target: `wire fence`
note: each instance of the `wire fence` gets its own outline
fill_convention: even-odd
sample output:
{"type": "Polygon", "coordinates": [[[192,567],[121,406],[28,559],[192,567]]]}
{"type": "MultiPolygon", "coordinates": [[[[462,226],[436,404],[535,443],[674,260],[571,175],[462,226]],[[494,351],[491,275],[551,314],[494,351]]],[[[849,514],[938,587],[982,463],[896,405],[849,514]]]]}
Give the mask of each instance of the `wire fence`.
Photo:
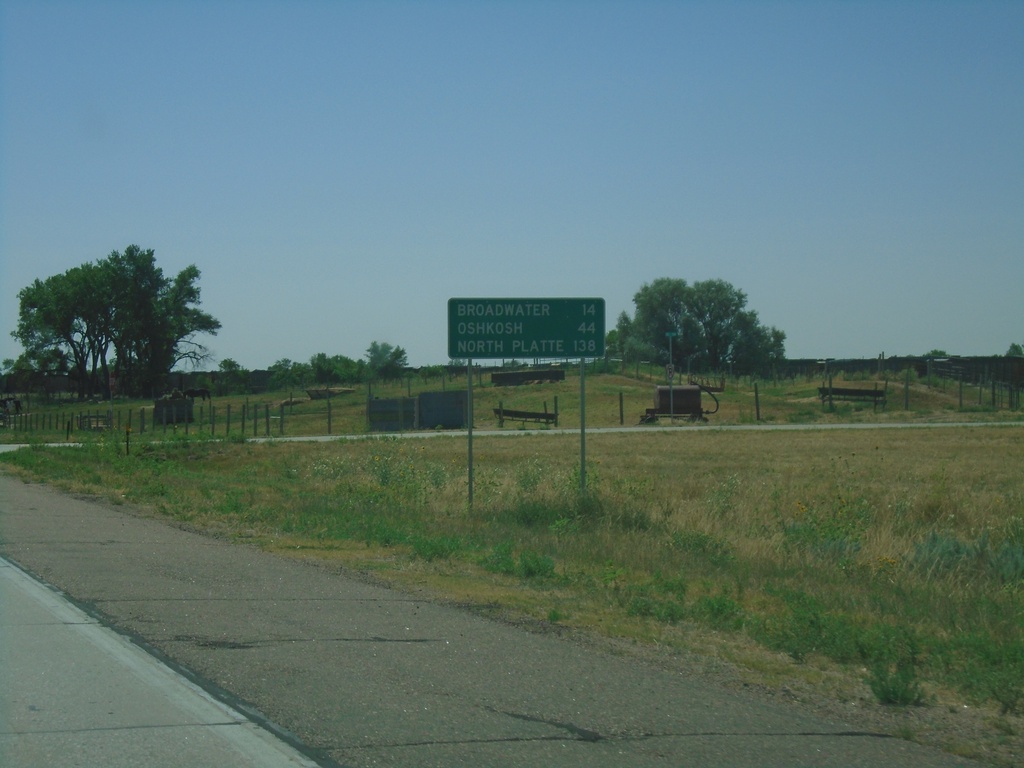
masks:
{"type": "MultiPolygon", "coordinates": [[[[317,436],[458,427],[451,418],[422,417],[412,401],[424,395],[406,382],[379,392],[368,388],[364,398],[350,390],[349,396],[320,399],[288,398],[271,402],[189,402],[186,411],[154,405],[117,406],[109,402],[83,407],[55,407],[44,398],[24,396],[14,408],[14,398],[9,398],[8,409],[0,414],[0,427],[9,433],[21,433],[47,439],[72,439],[72,435],[113,430],[141,435],[178,433],[227,437],[317,436]],[[391,400],[381,399],[378,395],[391,395],[391,400]]],[[[830,362],[833,368],[820,367],[800,372],[797,377],[810,381],[820,376],[823,385],[834,376],[836,380],[886,382],[888,410],[910,410],[913,397],[921,390],[944,394],[948,406],[964,411],[981,410],[1020,410],[1024,384],[987,378],[950,361],[936,361],[920,370],[909,367],[898,373],[890,371],[847,371],[843,361],[830,362]]],[[[758,377],[686,376],[678,371],[678,383],[701,383],[719,392],[772,381],[758,377]]],[[[665,367],[648,363],[612,371],[641,382],[665,382],[665,367]]],[[[624,423],[622,396],[608,419],[624,423]]],[[[474,371],[475,385],[485,386],[485,371],[474,371]]],[[[450,396],[455,393],[448,379],[442,385],[450,396]]],[[[476,414],[476,420],[490,412],[490,405],[485,412],[476,414]]],[[[500,400],[491,405],[501,408],[500,400]]]]}

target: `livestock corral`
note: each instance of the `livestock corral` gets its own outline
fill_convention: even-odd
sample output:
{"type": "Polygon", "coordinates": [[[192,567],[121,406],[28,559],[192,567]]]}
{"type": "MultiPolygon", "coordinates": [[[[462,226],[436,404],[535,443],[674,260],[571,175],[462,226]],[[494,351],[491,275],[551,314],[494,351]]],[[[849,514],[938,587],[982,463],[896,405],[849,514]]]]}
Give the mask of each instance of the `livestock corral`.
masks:
{"type": "MultiPolygon", "coordinates": [[[[698,422],[711,425],[935,420],[964,421],[1013,419],[1020,416],[1020,387],[992,379],[969,384],[960,373],[953,379],[933,373],[922,378],[911,368],[891,375],[877,370],[851,373],[819,366],[802,378],[771,380],[721,376],[697,378],[677,384],[670,391],[654,368],[644,374],[593,373],[586,376],[587,427],[698,422]],[[862,391],[871,396],[852,397],[862,391]]],[[[244,394],[221,394],[207,388],[168,388],[169,397],[146,401],[120,399],[84,402],[28,393],[11,397],[0,440],[52,440],[62,432],[66,438],[79,423],[104,424],[111,430],[131,429],[138,435],[176,430],[218,436],[259,437],[321,435],[464,428],[467,381],[464,370],[433,378],[410,375],[401,380],[343,387],[327,387],[244,394]]],[[[580,395],[578,367],[558,371],[520,372],[511,379],[475,370],[473,390],[474,429],[520,428],[526,424],[572,429],[579,427],[580,395]],[[514,413],[546,416],[515,419],[514,413]]]]}

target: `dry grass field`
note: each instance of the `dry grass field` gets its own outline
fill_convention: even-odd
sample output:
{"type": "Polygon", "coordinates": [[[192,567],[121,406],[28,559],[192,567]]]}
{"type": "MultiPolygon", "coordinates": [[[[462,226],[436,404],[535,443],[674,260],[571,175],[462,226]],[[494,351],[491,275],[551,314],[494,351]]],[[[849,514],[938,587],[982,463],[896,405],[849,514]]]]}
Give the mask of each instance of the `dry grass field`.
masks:
{"type": "MultiPolygon", "coordinates": [[[[485,435],[491,407],[534,409],[559,397],[560,427],[578,426],[578,380],[558,384],[504,389],[482,386],[474,395],[479,433],[474,442],[475,504],[467,507],[466,438],[441,434],[428,439],[371,438],[305,442],[212,438],[196,429],[135,435],[127,457],[123,431],[90,436],[79,449],[33,449],[0,455],[5,470],[153,511],[191,526],[252,541],[268,549],[318,559],[548,628],[591,633],[670,653],[692,653],[729,662],[746,683],[896,717],[898,735],[940,744],[949,750],[1007,765],[1019,764],[1024,737],[1024,425],[1018,413],[959,407],[958,395],[914,385],[911,410],[903,410],[902,388],[876,413],[870,404],[844,404],[829,412],[816,397],[817,382],[762,387],[761,420],[770,425],[808,424],[809,429],[716,429],[755,423],[752,388],[737,386],[722,395],[722,409],[708,424],[587,434],[588,494],[580,492],[578,434],[521,434],[507,423],[502,436],[485,435]],[[843,422],[862,429],[814,428],[843,422]]],[[[652,385],[614,376],[588,377],[587,426],[618,426],[620,392],[628,425],[649,405],[652,385]]],[[[343,426],[345,407],[339,403],[332,416],[343,426]]]]}

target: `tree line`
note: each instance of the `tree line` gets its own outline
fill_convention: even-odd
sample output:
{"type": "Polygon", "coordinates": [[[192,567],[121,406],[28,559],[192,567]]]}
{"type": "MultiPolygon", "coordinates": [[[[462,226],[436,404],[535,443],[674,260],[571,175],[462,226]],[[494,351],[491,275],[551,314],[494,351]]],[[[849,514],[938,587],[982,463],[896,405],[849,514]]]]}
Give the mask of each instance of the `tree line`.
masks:
{"type": "MultiPolygon", "coordinates": [[[[3,371],[23,380],[34,376],[68,375],[80,399],[111,395],[111,389],[130,397],[154,397],[164,394],[168,374],[184,362],[194,369],[211,357],[209,350],[195,339],[200,334],[216,335],[222,323],[200,308],[199,269],[192,264],[171,278],[157,265],[154,251],[130,244],[123,252],[113,251],[107,257],[34,282],[18,293],[19,312],[17,329],[10,334],[25,348],[18,360],[3,360],[3,371]]],[[[271,382],[282,388],[298,385],[352,383],[400,378],[408,363],[405,349],[375,340],[367,349],[365,358],[357,361],[341,355],[316,354],[305,364],[283,359],[270,366],[271,382]]],[[[231,390],[245,391],[250,373],[230,358],[220,362],[218,380],[231,390]]]]}
{"type": "MultiPolygon", "coordinates": [[[[267,369],[249,370],[231,358],[223,359],[215,372],[196,372],[190,380],[195,386],[206,388],[218,395],[243,394],[255,391],[279,391],[341,385],[356,385],[371,382],[394,381],[403,379],[410,374],[406,350],[384,342],[373,341],[366,351],[365,357],[358,360],[342,355],[329,355],[322,352],[314,354],[308,362],[294,361],[288,358],[279,359],[267,369]]],[[[423,379],[437,378],[447,374],[444,365],[418,368],[415,373],[423,379]]]]}
{"type": "MultiPolygon", "coordinates": [[[[367,349],[364,358],[356,360],[344,355],[328,355],[322,352],[313,355],[307,363],[298,362],[285,358],[277,361],[269,367],[269,385],[271,389],[282,390],[294,387],[303,388],[312,385],[360,384],[372,381],[389,381],[400,379],[405,373],[408,365],[407,354],[403,348],[385,342],[373,341],[367,349]]],[[[421,369],[421,374],[427,373],[421,369]]]]}
{"type": "MultiPolygon", "coordinates": [[[[162,395],[168,373],[184,362],[194,368],[211,357],[208,349],[195,340],[201,334],[215,335],[222,324],[200,308],[199,269],[192,264],[171,278],[157,266],[153,250],[131,245],[124,250],[34,283],[18,292],[19,314],[17,329],[11,333],[25,349],[17,361],[2,361],[7,374],[70,374],[80,398],[107,395],[112,380],[121,394],[137,397],[162,395]]],[[[628,363],[646,361],[672,365],[679,371],[738,374],[766,373],[785,358],[785,332],[761,323],[757,312],[747,307],[746,293],[720,278],[695,282],[665,277],[644,284],[634,295],[635,314],[621,313],[614,328],[607,335],[607,354],[628,363]]],[[[281,358],[270,367],[271,385],[277,388],[387,380],[402,377],[408,359],[404,349],[374,340],[361,360],[318,352],[306,364],[281,358]]],[[[220,363],[220,381],[242,383],[250,374],[230,358],[220,363]]],[[[1024,349],[1014,342],[1006,354],[1020,357],[1024,349]]]]}

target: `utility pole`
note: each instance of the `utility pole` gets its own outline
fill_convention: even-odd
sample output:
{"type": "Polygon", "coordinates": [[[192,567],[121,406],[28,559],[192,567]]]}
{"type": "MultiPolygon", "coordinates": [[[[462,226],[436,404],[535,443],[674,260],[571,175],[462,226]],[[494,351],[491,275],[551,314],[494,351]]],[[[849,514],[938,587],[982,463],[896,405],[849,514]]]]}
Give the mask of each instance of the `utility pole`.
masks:
{"type": "Polygon", "coordinates": [[[674,370],[672,352],[672,339],[679,334],[675,331],[669,331],[665,334],[668,339],[668,349],[669,353],[667,370],[670,394],[670,420],[674,425],[674,387],[673,383],[674,375],[674,370]]]}

